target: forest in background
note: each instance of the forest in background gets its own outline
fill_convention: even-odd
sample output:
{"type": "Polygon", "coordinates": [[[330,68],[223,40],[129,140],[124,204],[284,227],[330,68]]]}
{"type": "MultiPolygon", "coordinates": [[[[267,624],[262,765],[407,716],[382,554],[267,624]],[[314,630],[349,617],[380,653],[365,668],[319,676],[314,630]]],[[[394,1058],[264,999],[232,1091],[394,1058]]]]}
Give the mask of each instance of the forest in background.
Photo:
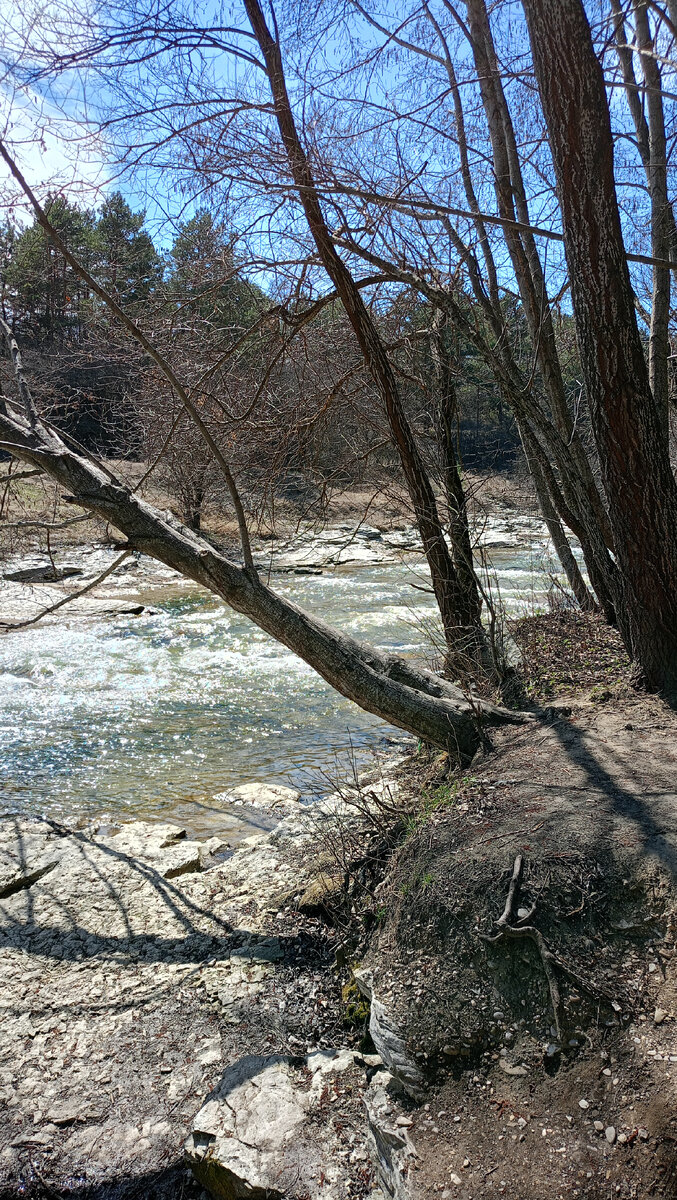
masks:
{"type": "MultiPolygon", "coordinates": [[[[257,444],[242,461],[252,501],[263,474],[273,495],[300,492],[307,501],[338,488],[382,483],[393,474],[393,455],[367,431],[368,383],[358,368],[344,381],[347,354],[359,365],[339,304],[330,304],[310,334],[285,344],[284,326],[267,318],[276,301],[237,258],[237,238],[205,208],[179,226],[169,251],[156,250],[141,213],[134,213],[122,195],[116,192],[97,209],[87,210],[59,195],[48,200],[45,212],[78,258],[155,339],[181,357],[183,368],[198,373],[210,368],[235,342],[254,334],[219,371],[212,390],[236,399],[262,389],[255,418],[247,421],[247,441],[255,428],[257,444]],[[265,434],[274,429],[276,445],[265,434]]],[[[0,237],[0,279],[2,314],[23,349],[36,396],[53,421],[93,453],[140,462],[153,461],[178,415],[172,395],[159,393],[148,360],[120,332],[104,306],[51,243],[36,220],[28,229],[7,223],[0,237]]],[[[449,329],[443,335],[458,395],[456,438],[461,462],[469,471],[502,472],[524,469],[517,429],[492,375],[472,345],[449,329]]],[[[406,406],[438,476],[434,447],[434,311],[412,288],[379,301],[374,312],[399,370],[406,406]]],[[[184,424],[167,453],[161,468],[163,484],[183,519],[198,528],[204,506],[225,504],[218,474],[184,424]]],[[[567,385],[573,399],[580,382],[571,317],[561,313],[559,328],[569,374],[567,385]]],[[[229,424],[218,402],[206,395],[203,404],[220,436],[233,437],[238,418],[229,424]]],[[[505,298],[507,319],[520,331],[528,355],[529,341],[519,300],[505,298]]]]}

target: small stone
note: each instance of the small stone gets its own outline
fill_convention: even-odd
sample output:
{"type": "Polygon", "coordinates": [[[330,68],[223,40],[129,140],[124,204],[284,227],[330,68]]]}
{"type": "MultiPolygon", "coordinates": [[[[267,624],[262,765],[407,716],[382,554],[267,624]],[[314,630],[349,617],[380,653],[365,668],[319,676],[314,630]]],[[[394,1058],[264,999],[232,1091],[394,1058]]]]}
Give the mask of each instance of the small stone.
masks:
{"type": "Polygon", "coordinates": [[[595,1131],[600,1133],[603,1132],[604,1128],[603,1122],[598,1120],[594,1120],[594,1127],[595,1131]]]}
{"type": "Polygon", "coordinates": [[[450,1172],[450,1182],[457,1186],[461,1186],[462,1182],[461,1177],[454,1172],[450,1172]]]}
{"type": "Polygon", "coordinates": [[[660,1008],[656,1008],[654,1014],[654,1024],[661,1024],[665,1019],[667,1014],[664,1010],[660,1008]]]}
{"type": "Polygon", "coordinates": [[[609,1144],[613,1144],[616,1139],[616,1129],[612,1126],[608,1126],[605,1130],[605,1138],[609,1144]]]}
{"type": "Polygon", "coordinates": [[[463,1162],[463,1168],[468,1168],[470,1165],[470,1160],[466,1157],[463,1162]]]}
{"type": "Polygon", "coordinates": [[[589,1103],[586,1099],[582,1099],[577,1103],[579,1103],[579,1107],[583,1110],[587,1110],[589,1107],[589,1103]]]}
{"type": "Polygon", "coordinates": [[[650,962],[652,963],[649,963],[648,969],[650,973],[655,973],[658,968],[656,963],[654,962],[650,962]]]}
{"type": "Polygon", "coordinates": [[[628,1139],[626,1133],[622,1133],[618,1135],[617,1140],[620,1144],[626,1144],[628,1139]]]}
{"type": "Polygon", "coordinates": [[[638,1136],[640,1140],[645,1141],[649,1139],[649,1131],[641,1126],[638,1130],[638,1136]]]}
{"type": "Polygon", "coordinates": [[[523,1066],[513,1066],[504,1057],[499,1060],[499,1067],[507,1074],[511,1076],[525,1076],[527,1073],[527,1069],[523,1066]]]}
{"type": "Polygon", "coordinates": [[[413,1121],[409,1118],[403,1115],[397,1117],[395,1122],[396,1126],[408,1128],[413,1126],[413,1121]]]}

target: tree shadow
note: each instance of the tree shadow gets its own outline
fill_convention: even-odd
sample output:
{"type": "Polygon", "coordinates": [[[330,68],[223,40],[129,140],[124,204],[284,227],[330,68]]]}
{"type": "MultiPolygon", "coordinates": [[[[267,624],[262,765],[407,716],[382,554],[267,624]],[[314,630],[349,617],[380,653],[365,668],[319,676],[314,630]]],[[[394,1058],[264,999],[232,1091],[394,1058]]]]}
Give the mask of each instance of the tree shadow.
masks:
{"type": "MultiPolygon", "coordinates": [[[[628,757],[615,750],[606,741],[603,755],[609,761],[606,765],[594,751],[585,733],[566,720],[557,720],[551,727],[565,753],[586,775],[586,785],[580,789],[584,795],[591,789],[602,797],[610,817],[626,824],[643,857],[657,859],[669,873],[673,882],[677,882],[677,779],[672,787],[647,787],[655,773],[643,771],[628,761],[628,757]]],[[[575,785],[558,785],[563,792],[575,790],[575,785]]]]}
{"type": "Polygon", "coordinates": [[[46,1169],[29,1162],[15,1183],[8,1187],[0,1187],[0,1200],[17,1200],[18,1196],[30,1200],[67,1200],[68,1196],[79,1200],[210,1200],[208,1194],[194,1178],[182,1159],[178,1158],[162,1169],[138,1174],[125,1173],[112,1179],[96,1181],[87,1179],[85,1175],[72,1177],[53,1183],[46,1169]]]}

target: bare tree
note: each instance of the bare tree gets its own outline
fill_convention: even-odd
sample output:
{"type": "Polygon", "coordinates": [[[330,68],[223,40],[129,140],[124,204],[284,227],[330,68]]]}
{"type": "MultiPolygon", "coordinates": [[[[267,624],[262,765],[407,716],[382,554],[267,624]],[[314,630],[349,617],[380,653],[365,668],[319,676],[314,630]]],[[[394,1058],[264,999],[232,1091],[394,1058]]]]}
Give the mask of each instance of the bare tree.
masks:
{"type": "Polygon", "coordinates": [[[623,580],[623,603],[631,652],[649,685],[673,696],[677,694],[677,487],[670,465],[667,442],[654,398],[636,321],[634,299],[624,246],[615,185],[612,134],[602,71],[594,50],[588,22],[581,0],[523,0],[529,26],[535,70],[556,172],[578,338],[592,420],[614,534],[616,553],[623,580]]]}

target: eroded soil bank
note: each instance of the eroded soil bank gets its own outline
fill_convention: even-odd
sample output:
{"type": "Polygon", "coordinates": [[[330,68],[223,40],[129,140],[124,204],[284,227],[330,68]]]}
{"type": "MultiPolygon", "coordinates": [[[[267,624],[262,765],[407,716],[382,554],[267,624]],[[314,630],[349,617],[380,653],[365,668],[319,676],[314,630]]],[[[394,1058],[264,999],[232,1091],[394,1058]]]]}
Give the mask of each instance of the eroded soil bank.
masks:
{"type": "Polygon", "coordinates": [[[491,751],[461,774],[450,773],[443,756],[395,762],[309,812],[291,796],[279,828],[255,838],[224,860],[216,843],[193,844],[167,825],[72,830],[30,821],[4,824],[5,869],[0,884],[2,923],[0,1195],[147,1197],[206,1196],[184,1157],[216,1195],[290,1197],[533,1197],[635,1198],[676,1194],[677,717],[659,700],[631,690],[618,647],[603,627],[565,614],[528,627],[523,637],[527,689],[541,707],[537,725],[501,732],[491,751]]]}

